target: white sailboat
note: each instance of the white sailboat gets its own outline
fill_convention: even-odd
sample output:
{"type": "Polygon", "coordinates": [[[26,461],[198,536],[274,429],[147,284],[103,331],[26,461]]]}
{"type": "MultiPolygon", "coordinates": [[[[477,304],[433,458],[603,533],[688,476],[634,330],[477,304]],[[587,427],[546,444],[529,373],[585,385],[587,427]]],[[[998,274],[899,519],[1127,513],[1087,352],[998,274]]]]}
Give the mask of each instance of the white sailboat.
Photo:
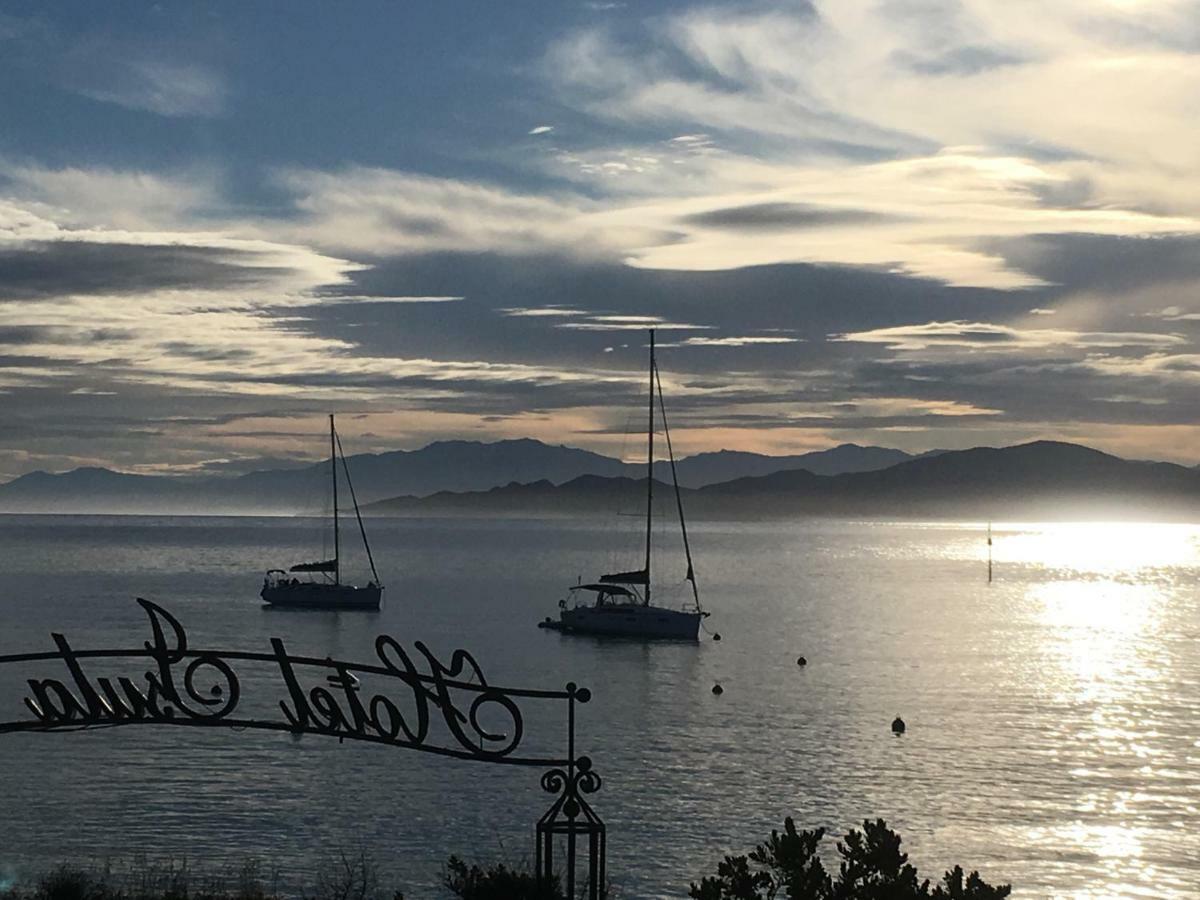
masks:
{"type": "Polygon", "coordinates": [[[365,610],[379,610],[383,589],[378,577],[339,437],[335,430],[334,416],[330,414],[330,462],[333,491],[333,515],[334,555],[332,559],[301,563],[291,566],[288,570],[268,569],[260,595],[265,604],[282,607],[365,610]],[[364,587],[342,583],[338,497],[337,461],[340,456],[360,532],[372,573],[372,580],[364,587]],[[307,575],[303,579],[296,575],[307,575]]]}
{"type": "Polygon", "coordinates": [[[596,582],[571,585],[572,602],[560,601],[560,617],[557,621],[548,616],[539,627],[573,633],[657,639],[697,640],[700,622],[710,614],[701,608],[665,411],[661,383],[655,357],[655,332],[650,330],[646,530],[644,566],[636,570],[602,575],[596,582]],[[672,608],[651,603],[652,524],[653,516],[655,408],[656,392],[667,445],[683,544],[687,561],[686,579],[691,585],[692,603],[682,608],[672,608]]]}

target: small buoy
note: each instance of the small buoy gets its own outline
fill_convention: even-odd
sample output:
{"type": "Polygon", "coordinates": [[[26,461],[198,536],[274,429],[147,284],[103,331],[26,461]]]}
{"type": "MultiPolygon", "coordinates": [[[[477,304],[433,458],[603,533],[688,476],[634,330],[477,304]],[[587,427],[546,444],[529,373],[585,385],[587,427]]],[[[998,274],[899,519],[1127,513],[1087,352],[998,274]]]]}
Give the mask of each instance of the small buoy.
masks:
{"type": "Polygon", "coordinates": [[[901,717],[897,716],[893,721],[891,726],[892,732],[898,735],[906,732],[906,725],[901,717]]]}
{"type": "Polygon", "coordinates": [[[803,656],[797,657],[797,665],[803,667],[807,665],[807,659],[803,656]]]}
{"type": "Polygon", "coordinates": [[[721,641],[721,637],[720,633],[714,633],[712,639],[715,641],[721,641]]]}
{"type": "Polygon", "coordinates": [[[715,695],[719,695],[723,693],[723,688],[719,683],[713,685],[712,692],[715,695]]]}

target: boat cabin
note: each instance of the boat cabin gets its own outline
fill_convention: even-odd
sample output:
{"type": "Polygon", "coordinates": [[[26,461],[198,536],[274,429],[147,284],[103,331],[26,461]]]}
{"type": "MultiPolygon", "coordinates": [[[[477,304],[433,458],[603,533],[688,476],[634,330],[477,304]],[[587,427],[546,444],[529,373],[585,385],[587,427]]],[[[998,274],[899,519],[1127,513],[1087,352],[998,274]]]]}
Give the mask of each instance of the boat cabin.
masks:
{"type": "Polygon", "coordinates": [[[599,607],[609,605],[613,606],[622,605],[641,605],[645,602],[642,597],[635,589],[611,583],[590,583],[571,586],[569,590],[573,593],[581,591],[593,592],[596,596],[594,606],[599,607]]]}

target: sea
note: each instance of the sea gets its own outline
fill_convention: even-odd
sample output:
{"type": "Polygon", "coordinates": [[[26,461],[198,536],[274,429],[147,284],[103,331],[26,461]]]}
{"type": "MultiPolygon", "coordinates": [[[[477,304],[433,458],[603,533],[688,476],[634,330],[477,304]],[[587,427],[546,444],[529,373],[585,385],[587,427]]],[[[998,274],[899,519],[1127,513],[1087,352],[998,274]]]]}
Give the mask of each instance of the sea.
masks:
{"type": "MultiPolygon", "coordinates": [[[[1200,525],[994,523],[990,583],[985,523],[794,521],[692,523],[689,530],[706,621],[698,643],[654,643],[574,637],[537,628],[579,580],[640,564],[637,529],[571,520],[371,519],[367,524],[386,599],[379,613],[288,611],[263,607],[257,595],[265,569],[319,557],[329,540],[319,521],[302,518],[0,516],[0,655],[51,651],[58,632],[76,649],[139,648],[153,636],[139,597],[156,602],[184,626],[190,648],[269,653],[275,637],[294,655],[374,663],[377,635],[390,635],[418,661],[417,641],[444,662],[464,648],[491,686],[561,691],[569,681],[592,692],[576,709],[576,750],[589,756],[603,785],[587,799],[607,825],[608,873],[615,898],[681,897],[727,853],[746,852],[791,816],[800,828],[825,827],[833,838],[878,817],[900,833],[911,863],[933,880],[957,863],[1028,898],[1200,897],[1200,525]],[[897,715],[908,725],[900,737],[890,727],[897,715]]],[[[442,897],[441,870],[448,855],[520,865],[533,857],[535,822],[555,798],[541,789],[541,770],[310,734],[149,725],[58,733],[0,734],[0,883],[33,878],[64,860],[110,865],[135,858],[221,868],[253,862],[278,890],[298,893],[339,856],[369,858],[382,884],[411,898],[442,897]]],[[[29,719],[27,677],[67,678],[63,665],[0,664],[0,721],[29,719]]],[[[241,702],[277,719],[287,693],[277,670],[244,664],[241,702]]],[[[654,563],[662,603],[686,602],[685,562],[666,530],[654,563]]],[[[526,716],[530,752],[562,752],[567,726],[558,707],[526,716]]],[[[343,529],[350,570],[360,583],[370,576],[351,523],[343,529]]],[[[144,660],[104,662],[114,671],[141,677],[144,660]]]]}

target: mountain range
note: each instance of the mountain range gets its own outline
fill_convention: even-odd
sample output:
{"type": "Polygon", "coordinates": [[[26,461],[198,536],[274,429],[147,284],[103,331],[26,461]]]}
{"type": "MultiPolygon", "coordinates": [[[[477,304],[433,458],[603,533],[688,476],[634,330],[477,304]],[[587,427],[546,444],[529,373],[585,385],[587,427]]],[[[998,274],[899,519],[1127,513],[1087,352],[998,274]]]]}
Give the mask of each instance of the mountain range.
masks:
{"type": "MultiPolygon", "coordinates": [[[[309,514],[324,512],[329,502],[329,461],[304,466],[272,469],[235,476],[188,477],[121,473],[102,468],[81,468],[62,473],[33,472],[0,485],[0,513],[43,513],[240,514],[252,513],[309,514]]],[[[346,459],[361,504],[402,496],[422,497],[445,492],[477,492],[512,483],[548,482],[557,486],[585,476],[632,479],[645,476],[645,467],[584,450],[524,439],[493,442],[439,441],[417,450],[353,455],[346,459]]],[[[824,476],[879,469],[913,458],[901,450],[846,444],[826,450],[789,457],[727,451],[700,454],[677,461],[680,483],[693,489],[735,479],[801,468],[824,476]]],[[[654,468],[656,478],[670,479],[669,464],[659,461],[654,468]]]]}
{"type": "MultiPolygon", "coordinates": [[[[823,475],[801,468],[739,478],[681,491],[689,516],[704,518],[756,518],[816,516],[1054,520],[1073,519],[1194,519],[1200,512],[1200,471],[1174,464],[1125,460],[1090,448],[1064,442],[1042,441],[1009,447],[946,451],[907,460],[883,469],[823,475]]],[[[582,476],[559,486],[547,481],[509,485],[480,492],[445,492],[422,498],[403,497],[369,505],[363,512],[375,515],[497,515],[576,516],[636,509],[646,496],[646,479],[582,476]]],[[[673,515],[674,492],[667,483],[654,489],[660,514],[673,515]]]]}
{"type": "MultiPolygon", "coordinates": [[[[916,456],[894,449],[847,444],[810,454],[777,456],[728,451],[698,454],[676,463],[685,504],[690,516],[746,518],[824,515],[843,516],[1010,518],[1193,518],[1200,513],[1200,470],[1173,464],[1127,460],[1075,444],[1043,441],[1008,447],[933,452],[916,456]]],[[[418,450],[356,455],[347,460],[364,513],[373,515],[430,516],[451,515],[572,516],[644,509],[646,467],[583,450],[525,439],[485,443],[462,441],[436,442],[418,450]]],[[[0,486],[0,513],[319,514],[328,511],[329,460],[298,468],[264,470],[235,477],[176,477],[127,474],[100,468],[82,468],[59,474],[32,472],[0,486]]],[[[655,463],[656,497],[665,515],[674,507],[668,463],[655,463]]]]}

